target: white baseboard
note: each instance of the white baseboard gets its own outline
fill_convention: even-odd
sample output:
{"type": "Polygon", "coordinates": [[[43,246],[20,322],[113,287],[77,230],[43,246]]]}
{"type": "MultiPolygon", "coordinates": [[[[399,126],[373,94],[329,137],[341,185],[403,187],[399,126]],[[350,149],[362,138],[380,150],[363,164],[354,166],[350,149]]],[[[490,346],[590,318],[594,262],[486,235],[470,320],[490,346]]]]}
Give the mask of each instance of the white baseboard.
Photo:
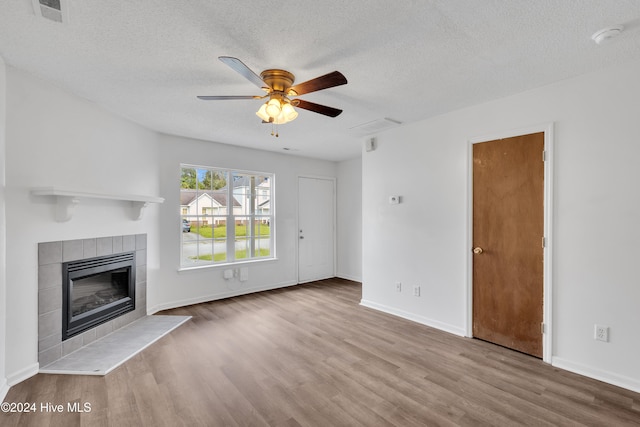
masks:
{"type": "Polygon", "coordinates": [[[6,379],[2,378],[0,382],[0,402],[3,402],[9,390],[9,387],[6,381],[6,379]]]}
{"type": "Polygon", "coordinates": [[[640,381],[596,368],[578,363],[559,357],[552,357],[552,366],[604,382],[639,393],[640,393],[640,381]]]}
{"type": "Polygon", "coordinates": [[[411,313],[366,300],[361,300],[360,305],[380,311],[431,327],[459,336],[466,336],[464,328],[459,327],[431,319],[411,313]]]}
{"type": "Polygon", "coordinates": [[[35,375],[39,372],[39,363],[34,363],[11,375],[7,376],[7,385],[11,386],[15,385],[35,375]]]}
{"type": "Polygon", "coordinates": [[[236,290],[229,290],[222,292],[176,301],[156,305],[147,309],[148,314],[152,315],[160,311],[170,309],[196,304],[202,303],[249,294],[253,293],[282,288],[297,285],[295,282],[285,282],[287,283],[273,284],[259,287],[238,289],[236,290]]]}
{"type": "Polygon", "coordinates": [[[342,274],[338,273],[336,277],[348,280],[362,283],[362,278],[346,274],[342,274]]]}

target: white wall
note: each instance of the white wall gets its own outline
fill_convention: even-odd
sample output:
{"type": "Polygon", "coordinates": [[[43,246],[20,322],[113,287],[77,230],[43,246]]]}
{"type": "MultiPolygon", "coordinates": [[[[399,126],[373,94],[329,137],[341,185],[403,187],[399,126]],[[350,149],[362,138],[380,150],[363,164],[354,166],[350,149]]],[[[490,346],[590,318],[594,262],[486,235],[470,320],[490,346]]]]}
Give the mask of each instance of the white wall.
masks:
{"type": "Polygon", "coordinates": [[[38,289],[37,242],[143,233],[148,233],[148,286],[153,287],[159,266],[158,245],[158,206],[150,206],[141,221],[132,221],[130,203],[100,200],[82,200],[71,221],[63,223],[55,223],[53,200],[30,196],[30,188],[42,186],[66,187],[91,192],[159,195],[159,166],[156,134],[105,111],[92,104],[11,67],[7,67],[6,132],[6,213],[7,231],[6,278],[7,324],[12,326],[6,330],[6,375],[11,385],[35,373],[37,369],[37,295],[38,289]]]}
{"type": "Polygon", "coordinates": [[[5,142],[6,108],[6,66],[1,56],[0,59],[0,402],[4,399],[5,395],[8,390],[6,380],[5,368],[6,336],[6,309],[7,305],[6,294],[6,229],[5,206],[5,142]]]}
{"type": "Polygon", "coordinates": [[[343,161],[338,164],[337,194],[337,276],[348,279],[358,281],[362,281],[362,159],[360,158],[343,161]]]}
{"type": "Polygon", "coordinates": [[[555,146],[554,159],[553,270],[553,333],[552,364],[640,392],[640,333],[640,282],[636,268],[640,253],[640,199],[638,195],[640,144],[640,62],[579,77],[517,95],[461,110],[386,132],[378,137],[379,149],[363,156],[363,304],[400,315],[462,335],[467,334],[466,321],[468,234],[468,152],[470,139],[554,121],[555,146]],[[592,338],[595,323],[610,326],[610,343],[598,342],[592,338]],[[401,205],[388,205],[386,197],[393,194],[404,196],[401,205]],[[414,297],[406,290],[414,284],[422,286],[422,297],[414,297]],[[406,289],[399,295],[394,289],[394,281],[401,281],[406,289]]]}
{"type": "MultiPolygon", "coordinates": [[[[148,289],[148,304],[151,312],[178,306],[216,299],[251,292],[297,284],[297,244],[298,240],[297,225],[298,199],[297,192],[298,176],[337,177],[337,163],[270,152],[249,149],[161,134],[160,139],[161,196],[167,201],[161,207],[160,230],[160,273],[158,286],[148,289]],[[276,211],[276,229],[277,260],[243,264],[249,268],[249,281],[241,282],[236,278],[229,280],[222,279],[224,267],[213,267],[179,272],[180,262],[180,239],[181,235],[179,209],[180,163],[274,173],[275,177],[276,211]]],[[[265,131],[265,144],[269,143],[269,133],[265,131]]]]}

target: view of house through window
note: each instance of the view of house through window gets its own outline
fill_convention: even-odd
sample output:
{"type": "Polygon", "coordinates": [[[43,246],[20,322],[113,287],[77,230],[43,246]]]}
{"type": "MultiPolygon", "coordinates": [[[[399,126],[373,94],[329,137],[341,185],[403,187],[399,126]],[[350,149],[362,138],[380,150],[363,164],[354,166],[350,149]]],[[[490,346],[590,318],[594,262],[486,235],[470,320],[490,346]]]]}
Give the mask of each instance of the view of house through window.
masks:
{"type": "Polygon", "coordinates": [[[273,231],[274,217],[272,196],[274,183],[272,174],[258,173],[188,165],[181,165],[180,211],[182,232],[181,245],[181,266],[186,267],[222,263],[229,263],[274,257],[273,231]]]}

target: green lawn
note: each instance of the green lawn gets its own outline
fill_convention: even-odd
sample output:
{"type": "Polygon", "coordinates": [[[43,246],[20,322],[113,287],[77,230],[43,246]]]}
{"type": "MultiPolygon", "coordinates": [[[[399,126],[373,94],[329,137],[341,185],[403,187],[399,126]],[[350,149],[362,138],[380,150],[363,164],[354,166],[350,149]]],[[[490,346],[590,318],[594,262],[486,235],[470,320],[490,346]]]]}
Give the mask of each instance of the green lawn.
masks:
{"type": "MultiPolygon", "coordinates": [[[[211,254],[203,255],[196,257],[191,257],[192,259],[196,259],[206,261],[222,261],[226,260],[226,253],[218,253],[213,255],[211,254]]],[[[247,250],[238,250],[235,254],[236,260],[243,259],[247,258],[247,250]]],[[[269,249],[259,249],[257,256],[260,257],[269,256],[270,254],[269,249]]]]}
{"type": "MultiPolygon", "coordinates": [[[[226,226],[222,225],[213,227],[209,225],[198,226],[196,225],[191,227],[191,232],[200,234],[204,238],[209,238],[220,239],[226,237],[226,226]]],[[[235,229],[236,237],[247,237],[247,225],[236,225],[235,229]]],[[[270,226],[266,225],[259,225],[258,231],[261,236],[270,236],[270,226]]]]}

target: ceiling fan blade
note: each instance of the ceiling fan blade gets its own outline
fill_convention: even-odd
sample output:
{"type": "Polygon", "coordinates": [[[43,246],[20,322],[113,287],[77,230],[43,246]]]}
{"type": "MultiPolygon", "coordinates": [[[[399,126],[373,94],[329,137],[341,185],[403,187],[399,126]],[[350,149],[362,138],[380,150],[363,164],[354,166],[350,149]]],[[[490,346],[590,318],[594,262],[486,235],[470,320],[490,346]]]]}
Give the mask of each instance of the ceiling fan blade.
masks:
{"type": "Polygon", "coordinates": [[[297,107],[321,114],[331,117],[335,117],[341,114],[342,110],[310,102],[298,99],[296,99],[297,105],[293,104],[297,107]]]}
{"type": "Polygon", "coordinates": [[[268,86],[262,79],[240,60],[236,58],[232,57],[224,56],[220,56],[218,59],[224,63],[243,76],[251,82],[260,88],[268,86]]]}
{"type": "Polygon", "coordinates": [[[296,92],[292,96],[302,95],[308,93],[325,89],[341,85],[346,84],[347,80],[344,75],[337,71],[335,71],[316,78],[296,85],[290,88],[289,93],[292,91],[296,92]]]}
{"type": "Polygon", "coordinates": [[[257,96],[252,96],[248,95],[250,96],[197,96],[198,99],[205,100],[227,100],[246,99],[259,99],[263,97],[257,96]]]}

